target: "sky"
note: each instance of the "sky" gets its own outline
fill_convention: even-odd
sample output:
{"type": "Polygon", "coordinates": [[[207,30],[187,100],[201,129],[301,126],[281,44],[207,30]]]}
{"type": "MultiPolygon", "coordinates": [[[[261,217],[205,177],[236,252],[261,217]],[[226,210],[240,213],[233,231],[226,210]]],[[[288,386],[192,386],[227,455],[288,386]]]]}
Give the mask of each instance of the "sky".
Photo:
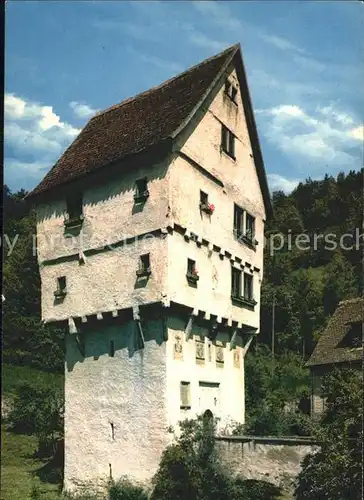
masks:
{"type": "Polygon", "coordinates": [[[12,191],[33,189],[95,113],[162,82],[235,43],[241,44],[270,190],[282,190],[288,193],[301,181],[361,169],[363,161],[364,76],[363,42],[364,24],[364,3],[357,1],[254,1],[250,2],[186,1],[8,1],[6,6],[5,85],[5,182],[12,191]]]}

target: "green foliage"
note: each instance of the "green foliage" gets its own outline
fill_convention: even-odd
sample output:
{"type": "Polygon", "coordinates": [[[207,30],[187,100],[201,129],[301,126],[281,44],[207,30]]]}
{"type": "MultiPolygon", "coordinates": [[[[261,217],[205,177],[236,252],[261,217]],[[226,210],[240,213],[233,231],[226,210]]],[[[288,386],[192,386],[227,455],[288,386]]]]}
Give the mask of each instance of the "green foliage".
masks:
{"type": "Polygon", "coordinates": [[[349,370],[338,370],[326,378],[323,388],[323,392],[326,397],[326,410],[320,427],[317,432],[317,438],[321,441],[321,446],[318,452],[307,456],[304,460],[302,470],[298,478],[298,484],[295,494],[297,500],[315,500],[319,498],[326,498],[331,500],[362,499],[362,445],[363,433],[362,426],[363,416],[362,393],[362,374],[349,370]]]}
{"type": "Polygon", "coordinates": [[[361,285],[359,277],[362,276],[360,250],[343,248],[356,242],[348,237],[342,240],[343,246],[335,249],[324,240],[331,234],[335,234],[334,242],[338,245],[341,237],[346,234],[355,236],[355,231],[361,227],[362,209],[363,205],[361,189],[361,172],[350,172],[346,175],[340,173],[336,179],[327,175],[322,181],[308,180],[301,184],[289,195],[279,192],[273,193],[273,205],[275,216],[267,225],[266,238],[279,233],[286,239],[283,248],[272,253],[268,244],[264,257],[264,280],[262,285],[261,310],[260,341],[267,345],[271,345],[273,295],[275,298],[275,350],[279,355],[288,349],[306,359],[311,355],[317,340],[325,327],[328,319],[340,301],[357,295],[361,285]],[[307,249],[299,249],[295,243],[295,239],[300,233],[309,238],[307,249]],[[293,243],[289,249],[289,240],[293,243]]]}
{"type": "Polygon", "coordinates": [[[180,423],[181,429],[181,434],[176,443],[171,445],[163,453],[159,469],[153,479],[154,489],[152,495],[152,500],[182,500],[187,498],[193,500],[227,500],[232,498],[232,481],[224,472],[219,462],[215,451],[214,422],[201,417],[196,420],[188,420],[180,423]]]}
{"type": "Polygon", "coordinates": [[[235,482],[234,489],[235,499],[254,500],[274,500],[281,497],[281,489],[273,484],[264,481],[256,480],[243,480],[238,478],[235,482]]]}
{"type": "Polygon", "coordinates": [[[9,420],[12,426],[13,431],[25,434],[33,434],[37,436],[38,440],[38,453],[42,456],[52,456],[56,451],[57,443],[63,438],[63,412],[64,398],[63,391],[50,386],[34,386],[30,382],[19,387],[13,402],[12,408],[9,415],[9,420]]]}
{"type": "Polygon", "coordinates": [[[108,500],[147,500],[148,496],[146,492],[141,487],[133,485],[128,479],[124,478],[110,485],[108,493],[108,500]]]}
{"type": "Polygon", "coordinates": [[[269,483],[261,481],[248,481],[234,478],[226,467],[221,464],[215,449],[215,424],[213,420],[208,420],[200,417],[196,420],[189,420],[180,423],[181,433],[176,443],[169,446],[163,453],[159,469],[153,479],[154,489],[150,500],[239,500],[243,498],[247,500],[254,500],[260,498],[272,500],[280,496],[280,489],[269,483]]]}
{"type": "Polygon", "coordinates": [[[64,349],[64,339],[63,332],[53,327],[40,325],[40,279],[35,248],[36,221],[34,211],[30,210],[22,199],[25,194],[24,190],[14,194],[5,186],[4,193],[4,232],[6,236],[4,245],[3,288],[3,293],[6,299],[3,306],[3,360],[8,363],[23,365],[31,365],[44,370],[57,371],[63,371],[64,349]]]}

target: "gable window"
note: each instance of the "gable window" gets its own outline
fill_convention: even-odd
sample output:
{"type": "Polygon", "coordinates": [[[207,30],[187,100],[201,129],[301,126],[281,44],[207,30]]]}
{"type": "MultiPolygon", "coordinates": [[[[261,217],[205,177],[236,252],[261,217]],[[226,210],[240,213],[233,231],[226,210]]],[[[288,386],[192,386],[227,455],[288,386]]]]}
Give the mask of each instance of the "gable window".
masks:
{"type": "Polygon", "coordinates": [[[149,253],[147,254],[141,255],[139,261],[139,266],[137,272],[137,276],[140,277],[149,276],[151,273],[150,259],[150,255],[149,253]]]}
{"type": "Polygon", "coordinates": [[[64,276],[62,276],[57,278],[57,287],[54,293],[55,298],[59,299],[65,297],[67,292],[66,285],[66,277],[64,276]]]}
{"type": "Polygon", "coordinates": [[[244,299],[248,301],[252,301],[253,299],[253,276],[249,274],[245,273],[244,274],[244,299]]]}
{"type": "Polygon", "coordinates": [[[237,88],[232,82],[227,79],[225,82],[225,93],[230,99],[230,100],[236,104],[237,104],[236,100],[237,92],[237,88]]]}
{"type": "Polygon", "coordinates": [[[242,208],[235,204],[234,205],[234,233],[237,238],[240,238],[244,233],[244,212],[242,208]]]}
{"type": "Polygon", "coordinates": [[[235,160],[235,135],[224,125],[222,125],[221,138],[221,149],[232,158],[235,160]]]}
{"type": "Polygon", "coordinates": [[[134,200],[136,203],[140,202],[144,202],[149,196],[149,192],[147,182],[147,177],[143,177],[145,178],[138,179],[135,184],[135,189],[134,200]]]}
{"type": "Polygon", "coordinates": [[[196,263],[193,259],[188,259],[187,262],[187,271],[186,276],[189,283],[192,284],[196,285],[199,278],[198,272],[196,267],[196,263]]]}
{"type": "Polygon", "coordinates": [[[67,211],[67,215],[65,221],[65,227],[80,226],[84,220],[83,211],[83,200],[82,193],[78,192],[68,196],[66,200],[67,211]]]}
{"type": "Polygon", "coordinates": [[[186,409],[190,409],[191,407],[191,401],[190,386],[190,382],[181,382],[180,385],[180,408],[186,409]]]}
{"type": "Polygon", "coordinates": [[[242,294],[241,281],[242,283],[242,271],[233,267],[231,269],[232,273],[231,290],[231,296],[234,298],[240,298],[242,294]]]}

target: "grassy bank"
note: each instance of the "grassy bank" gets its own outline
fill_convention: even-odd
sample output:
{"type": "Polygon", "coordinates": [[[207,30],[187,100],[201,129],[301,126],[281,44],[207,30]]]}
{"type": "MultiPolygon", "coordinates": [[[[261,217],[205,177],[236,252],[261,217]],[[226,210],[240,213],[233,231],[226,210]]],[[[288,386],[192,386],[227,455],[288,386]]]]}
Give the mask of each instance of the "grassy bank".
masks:
{"type": "MultiPolygon", "coordinates": [[[[56,500],[60,499],[59,490],[59,485],[41,481],[36,473],[47,463],[45,461],[35,458],[34,454],[37,448],[37,438],[33,436],[11,433],[2,422],[1,431],[1,500],[29,500],[33,499],[48,500],[56,500]],[[32,496],[32,491],[34,487],[38,490],[39,496],[32,496]]],[[[29,383],[33,386],[48,385],[56,387],[63,387],[64,380],[62,374],[44,372],[25,366],[2,365],[2,392],[3,404],[9,404],[14,396],[17,389],[25,383],[29,383]]]]}

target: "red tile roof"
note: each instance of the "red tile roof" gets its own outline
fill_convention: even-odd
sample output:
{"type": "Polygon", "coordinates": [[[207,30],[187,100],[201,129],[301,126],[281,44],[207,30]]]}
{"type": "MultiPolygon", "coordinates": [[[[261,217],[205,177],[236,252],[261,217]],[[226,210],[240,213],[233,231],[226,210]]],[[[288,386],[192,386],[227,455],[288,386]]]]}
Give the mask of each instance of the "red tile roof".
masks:
{"type": "Polygon", "coordinates": [[[220,71],[231,59],[234,53],[238,50],[238,46],[233,46],[218,55],[208,59],[160,85],[126,100],[94,116],[83,129],[78,136],[40,183],[28,196],[32,197],[102,167],[128,156],[137,153],[157,144],[170,137],[188,118],[208,90],[220,71]]]}

